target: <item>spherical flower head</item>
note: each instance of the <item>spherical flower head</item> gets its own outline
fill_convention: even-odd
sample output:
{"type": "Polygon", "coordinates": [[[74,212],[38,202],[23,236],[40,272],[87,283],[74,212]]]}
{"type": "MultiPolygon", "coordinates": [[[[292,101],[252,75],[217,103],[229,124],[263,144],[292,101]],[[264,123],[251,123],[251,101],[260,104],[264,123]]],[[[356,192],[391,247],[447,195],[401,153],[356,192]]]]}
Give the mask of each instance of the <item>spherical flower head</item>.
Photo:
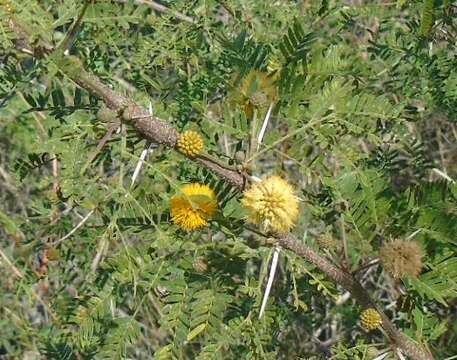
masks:
{"type": "Polygon", "coordinates": [[[196,257],[198,258],[195,258],[192,264],[193,269],[198,273],[204,273],[208,271],[208,264],[207,262],[204,258],[200,257],[196,257]]]}
{"type": "Polygon", "coordinates": [[[211,188],[204,184],[193,183],[182,186],[180,190],[180,194],[175,195],[171,200],[171,214],[173,222],[185,230],[190,231],[205,227],[217,208],[217,203],[215,194],[211,188]]]}
{"type": "Polygon", "coordinates": [[[270,176],[257,183],[252,184],[250,188],[243,193],[242,204],[249,213],[248,220],[253,223],[262,227],[266,230],[272,230],[281,233],[288,232],[294,225],[298,216],[298,199],[295,194],[294,189],[287,181],[278,176],[270,176]]]}
{"type": "Polygon", "coordinates": [[[369,331],[374,330],[380,327],[382,323],[382,319],[380,315],[376,309],[372,308],[368,308],[363,311],[360,316],[361,324],[365,329],[369,331]]]}
{"type": "Polygon", "coordinates": [[[336,240],[329,234],[322,234],[317,237],[317,241],[321,247],[327,249],[331,249],[336,248],[338,244],[336,240]]]}
{"type": "Polygon", "coordinates": [[[251,118],[255,109],[260,110],[266,109],[276,99],[277,95],[276,77],[264,72],[256,70],[251,70],[248,74],[241,79],[240,83],[234,84],[234,89],[229,98],[232,105],[239,106],[243,109],[248,118],[251,118]]]}
{"type": "Polygon", "coordinates": [[[178,150],[189,157],[193,157],[200,154],[202,152],[204,145],[203,140],[199,133],[191,130],[187,130],[182,133],[179,138],[177,144],[178,150]]]}
{"type": "Polygon", "coordinates": [[[417,243],[409,240],[398,239],[393,241],[385,243],[380,250],[379,255],[384,268],[389,274],[395,278],[399,278],[406,275],[416,277],[420,274],[422,267],[422,263],[421,259],[422,255],[422,251],[417,243]]]}

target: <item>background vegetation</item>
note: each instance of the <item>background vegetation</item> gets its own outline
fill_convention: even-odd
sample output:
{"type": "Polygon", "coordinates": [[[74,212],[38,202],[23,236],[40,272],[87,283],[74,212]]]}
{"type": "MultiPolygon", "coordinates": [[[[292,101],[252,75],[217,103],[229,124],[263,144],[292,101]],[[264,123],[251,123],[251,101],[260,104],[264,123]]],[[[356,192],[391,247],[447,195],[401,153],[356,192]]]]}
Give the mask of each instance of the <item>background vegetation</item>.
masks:
{"type": "Polygon", "coordinates": [[[453,179],[457,178],[457,5],[451,1],[336,1],[184,0],[155,2],[143,1],[93,1],[78,26],[72,28],[85,2],[70,0],[0,0],[0,268],[0,357],[7,359],[118,359],[373,359],[387,351],[387,359],[402,358],[379,329],[368,333],[359,326],[361,307],[345,289],[291,251],[281,250],[279,265],[265,315],[257,319],[273,250],[271,242],[246,224],[236,188],[165,145],[150,144],[127,124],[119,127],[116,114],[99,97],[74,83],[81,65],[119,93],[128,96],[177,128],[197,130],[204,137],[206,153],[227,167],[241,168],[259,177],[277,173],[295,185],[301,199],[299,222],[293,231],[298,239],[343,269],[354,274],[398,328],[438,359],[455,359],[457,352],[457,186],[453,179]],[[170,221],[169,201],[183,183],[198,182],[210,185],[218,194],[220,213],[208,228],[188,234],[170,221]],[[398,238],[412,238],[423,248],[423,270],[418,278],[392,279],[375,260],[383,243],[398,238]],[[256,138],[269,105],[275,105],[262,145],[256,138]],[[12,22],[33,34],[28,45],[41,51],[30,54],[12,22]],[[135,182],[131,180],[143,148],[151,150],[135,182]],[[62,65],[66,47],[81,63],[62,65]]]}

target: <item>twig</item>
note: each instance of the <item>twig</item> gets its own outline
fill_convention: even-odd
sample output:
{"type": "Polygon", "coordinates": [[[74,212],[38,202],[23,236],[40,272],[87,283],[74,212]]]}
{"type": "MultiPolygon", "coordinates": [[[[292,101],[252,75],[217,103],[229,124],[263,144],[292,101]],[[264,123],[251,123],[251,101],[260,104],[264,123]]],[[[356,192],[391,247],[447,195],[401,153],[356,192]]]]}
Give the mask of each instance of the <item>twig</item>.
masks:
{"type": "Polygon", "coordinates": [[[83,175],[87,169],[101,151],[105,145],[111,138],[115,130],[117,130],[120,126],[121,122],[117,119],[108,129],[106,133],[97,145],[96,149],[93,151],[89,158],[86,162],[81,170],[80,175],[83,175]]]}
{"type": "Polygon", "coordinates": [[[379,263],[381,259],[377,258],[373,260],[372,260],[353,271],[352,272],[353,275],[355,275],[360,272],[369,268],[379,263]]]}
{"type": "Polygon", "coordinates": [[[344,260],[345,266],[348,266],[349,262],[348,247],[345,229],[344,218],[343,220],[343,215],[341,215],[340,220],[341,230],[342,234],[343,246],[344,256],[344,260]]]}
{"type": "MultiPolygon", "coordinates": [[[[24,274],[15,266],[1,248],[0,249],[0,256],[13,272],[17,277],[21,279],[24,278],[24,274]]],[[[33,288],[30,288],[31,292],[34,298],[39,301],[54,320],[58,319],[49,306],[33,288]]]]}
{"type": "Polygon", "coordinates": [[[10,260],[3,251],[4,250],[0,249],[0,255],[6,263],[11,269],[17,277],[22,278],[23,276],[21,272],[18,269],[10,260]]]}
{"type": "Polygon", "coordinates": [[[61,43],[57,46],[56,51],[59,51],[64,54],[67,55],[69,54],[69,51],[76,37],[76,34],[81,24],[83,18],[88,7],[90,3],[90,0],[86,0],[80,13],[78,17],[72,25],[70,29],[65,36],[61,43]]]}

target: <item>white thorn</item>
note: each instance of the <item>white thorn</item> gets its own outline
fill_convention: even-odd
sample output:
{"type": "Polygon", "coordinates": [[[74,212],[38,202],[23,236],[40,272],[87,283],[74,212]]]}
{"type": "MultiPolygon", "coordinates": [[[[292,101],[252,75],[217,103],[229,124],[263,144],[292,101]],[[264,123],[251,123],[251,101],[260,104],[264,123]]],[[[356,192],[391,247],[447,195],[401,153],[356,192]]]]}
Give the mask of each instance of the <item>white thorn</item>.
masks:
{"type": "Polygon", "coordinates": [[[271,113],[275,104],[271,103],[265,116],[264,121],[262,125],[261,129],[258,136],[257,143],[257,150],[259,150],[259,147],[263,140],[264,135],[266,131],[271,113]]]}
{"type": "Polygon", "coordinates": [[[261,179],[259,177],[252,175],[251,178],[252,181],[257,182],[261,182],[261,179]]]}
{"type": "MultiPolygon", "coordinates": [[[[136,165],[134,172],[131,179],[131,186],[133,186],[138,176],[143,164],[146,157],[148,153],[152,151],[152,143],[148,141],[147,141],[143,150],[140,156],[140,158],[136,165]]],[[[153,103],[149,102],[149,113],[152,117],[153,111],[152,104],[153,103]]]]}
{"type": "Polygon", "coordinates": [[[432,171],[433,171],[440,176],[448,181],[452,183],[455,183],[455,180],[453,179],[448,175],[444,172],[436,168],[433,168],[432,171]]]}
{"type": "Polygon", "coordinates": [[[406,359],[403,355],[399,349],[397,349],[397,351],[396,351],[398,356],[400,359],[401,360],[406,360],[406,359]]]}
{"type": "Polygon", "coordinates": [[[421,231],[423,230],[420,228],[418,229],[411,234],[406,238],[406,240],[410,240],[411,239],[421,231]]]}
{"type": "Polygon", "coordinates": [[[149,152],[152,152],[152,143],[148,141],[149,142],[146,142],[145,146],[141,153],[140,158],[136,165],[134,172],[132,176],[131,182],[131,186],[133,186],[138,176],[143,164],[146,157],[149,152]]]}
{"type": "Polygon", "coordinates": [[[73,234],[88,220],[93,213],[94,213],[95,209],[92,209],[69,233],[60,239],[55,242],[54,245],[63,241],[70,237],[73,234]]]}
{"type": "Polygon", "coordinates": [[[384,353],[379,356],[378,356],[372,360],[381,360],[388,356],[389,355],[389,351],[388,351],[384,353]]]}
{"type": "Polygon", "coordinates": [[[259,316],[259,320],[263,316],[267,303],[268,298],[270,293],[273,281],[277,266],[279,257],[280,249],[279,247],[275,247],[274,251],[268,280],[266,288],[264,294],[260,311],[259,316]]]}
{"type": "Polygon", "coordinates": [[[335,305],[341,305],[345,303],[351,296],[351,293],[347,291],[346,292],[338,297],[335,302],[335,305]]]}

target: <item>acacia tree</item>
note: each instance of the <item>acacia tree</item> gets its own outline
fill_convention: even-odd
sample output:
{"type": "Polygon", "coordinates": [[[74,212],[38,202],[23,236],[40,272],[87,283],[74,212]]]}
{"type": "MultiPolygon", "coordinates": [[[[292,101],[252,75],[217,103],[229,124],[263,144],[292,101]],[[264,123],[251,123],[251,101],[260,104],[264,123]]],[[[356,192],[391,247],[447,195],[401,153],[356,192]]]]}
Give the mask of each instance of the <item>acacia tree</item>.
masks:
{"type": "Polygon", "coordinates": [[[321,2],[302,4],[255,1],[178,1],[163,5],[152,1],[26,1],[2,1],[1,125],[1,235],[1,264],[6,274],[1,286],[2,324],[7,335],[0,339],[5,356],[29,355],[54,359],[81,358],[290,358],[377,359],[408,356],[413,359],[451,358],[455,353],[455,300],[457,292],[457,258],[455,254],[456,204],[454,126],[457,101],[456,7],[449,2],[348,4],[321,2]]]}

